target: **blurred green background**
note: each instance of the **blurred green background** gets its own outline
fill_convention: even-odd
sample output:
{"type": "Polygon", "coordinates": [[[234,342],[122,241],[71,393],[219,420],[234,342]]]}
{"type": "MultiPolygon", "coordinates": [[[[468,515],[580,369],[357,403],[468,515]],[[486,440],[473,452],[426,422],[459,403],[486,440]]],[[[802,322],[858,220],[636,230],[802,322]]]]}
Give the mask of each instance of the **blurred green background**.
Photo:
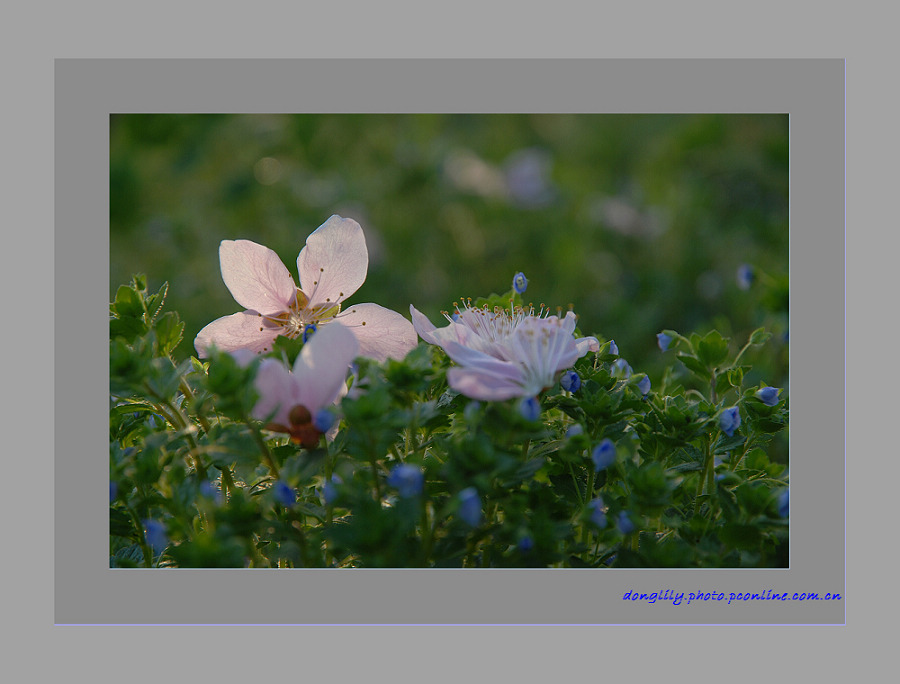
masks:
{"type": "Polygon", "coordinates": [[[368,279],[349,302],[376,302],[407,315],[410,302],[439,324],[440,311],[450,309],[454,300],[508,291],[514,273],[523,270],[530,282],[524,300],[566,308],[573,304],[583,333],[614,340],[635,371],[657,373],[674,358],[656,348],[656,333],[665,328],[703,332],[715,327],[741,345],[752,330],[763,325],[776,334],[763,350],[748,354],[755,373],[748,381],[787,386],[788,186],[788,115],[379,115],[127,115],[110,118],[110,296],[137,271],[147,274],[151,289],[170,282],[166,310],[177,310],[187,326],[176,356],[194,355],[193,337],[208,321],[240,310],[220,278],[217,247],[222,239],[247,238],[277,251],[296,279],[296,258],[308,234],[335,213],[358,220],[365,231],[370,257],[368,279]],[[748,289],[740,288],[736,274],[741,264],[750,264],[757,276],[748,289]]]}

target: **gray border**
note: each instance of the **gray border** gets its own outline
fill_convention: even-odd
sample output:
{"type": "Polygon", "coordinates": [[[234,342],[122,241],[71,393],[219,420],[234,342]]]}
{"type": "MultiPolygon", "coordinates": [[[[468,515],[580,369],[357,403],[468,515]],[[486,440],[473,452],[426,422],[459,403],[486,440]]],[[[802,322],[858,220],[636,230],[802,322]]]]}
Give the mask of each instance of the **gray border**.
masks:
{"type": "Polygon", "coordinates": [[[845,592],[844,549],[832,542],[844,525],[844,379],[835,372],[835,362],[844,358],[844,339],[819,333],[834,328],[836,305],[844,300],[844,61],[829,60],[56,60],[56,292],[55,621],[59,624],[299,624],[844,624],[845,602],[627,605],[620,599],[628,589],[657,590],[845,592]],[[112,112],[790,112],[791,122],[791,343],[805,352],[791,357],[792,546],[790,570],[476,570],[114,571],[107,568],[106,482],[108,238],[108,115],[112,112]]]}

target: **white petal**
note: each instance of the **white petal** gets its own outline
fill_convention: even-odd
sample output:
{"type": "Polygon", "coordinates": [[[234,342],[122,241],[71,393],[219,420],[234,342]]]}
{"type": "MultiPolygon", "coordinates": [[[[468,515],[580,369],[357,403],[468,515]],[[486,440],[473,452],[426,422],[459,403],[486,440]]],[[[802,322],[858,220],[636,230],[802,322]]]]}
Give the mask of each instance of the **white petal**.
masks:
{"type": "Polygon", "coordinates": [[[418,341],[413,325],[399,313],[372,303],[365,303],[350,306],[335,319],[354,333],[359,343],[359,355],[382,362],[388,358],[399,360],[403,359],[409,351],[417,345],[418,341]]]}
{"type": "Polygon", "coordinates": [[[261,325],[262,318],[256,313],[241,312],[217,319],[203,328],[195,338],[194,345],[198,352],[199,358],[206,358],[209,347],[214,345],[222,351],[231,352],[243,349],[261,353],[271,351],[274,340],[277,336],[277,330],[261,325]]]}
{"type": "Polygon", "coordinates": [[[290,426],[289,414],[295,404],[294,399],[294,389],[295,379],[281,361],[274,359],[264,359],[261,363],[254,382],[259,398],[251,413],[254,418],[263,421],[273,422],[286,427],[290,426]]]}
{"type": "Polygon", "coordinates": [[[368,264],[368,253],[362,228],[356,221],[333,215],[309,236],[304,247],[299,254],[297,262],[301,288],[309,300],[310,307],[344,300],[355,292],[366,279],[368,264]]]}
{"type": "Polygon", "coordinates": [[[525,396],[525,391],[522,385],[508,378],[501,378],[467,367],[453,367],[448,370],[447,375],[448,383],[452,389],[474,399],[485,401],[500,401],[511,398],[525,396]]]}
{"type": "Polygon", "coordinates": [[[578,350],[579,358],[590,352],[597,352],[600,348],[599,341],[594,337],[576,338],[575,343],[578,350]]]}
{"type": "Polygon", "coordinates": [[[275,252],[268,248],[248,240],[223,240],[219,248],[220,264],[223,280],[234,298],[241,306],[265,315],[275,314],[288,310],[296,295],[296,286],[291,275],[275,252]]]}
{"type": "Polygon", "coordinates": [[[311,414],[334,401],[345,388],[346,377],[351,363],[358,354],[359,345],[355,336],[348,330],[339,324],[322,324],[303,347],[294,364],[294,397],[297,403],[307,408],[311,414]]]}

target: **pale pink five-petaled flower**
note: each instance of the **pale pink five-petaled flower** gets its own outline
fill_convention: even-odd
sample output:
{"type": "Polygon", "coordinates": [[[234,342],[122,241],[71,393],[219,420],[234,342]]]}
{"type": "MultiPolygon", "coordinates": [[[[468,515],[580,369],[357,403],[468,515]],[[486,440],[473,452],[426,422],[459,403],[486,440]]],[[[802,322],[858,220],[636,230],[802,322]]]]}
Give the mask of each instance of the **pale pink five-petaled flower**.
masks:
{"type": "Polygon", "coordinates": [[[356,221],[333,215],[309,236],[297,259],[300,288],[296,285],[290,273],[273,250],[248,240],[223,240],[219,250],[222,278],[234,299],[247,310],[215,320],[200,331],[194,342],[200,358],[206,357],[210,345],[228,353],[244,348],[259,353],[271,351],[276,337],[280,335],[295,339],[322,326],[336,322],[351,329],[359,343],[359,354],[380,361],[390,358],[401,359],[418,343],[411,323],[399,313],[372,303],[355,304],[344,309],[344,301],[365,282],[368,265],[368,253],[362,228],[356,221]]]}
{"type": "MultiPolygon", "coordinates": [[[[302,348],[291,371],[279,359],[267,358],[261,361],[254,382],[259,398],[251,412],[253,417],[266,423],[266,429],[289,434],[293,440],[308,448],[317,445],[322,432],[315,425],[316,413],[335,403],[347,393],[346,380],[351,363],[358,354],[359,344],[356,337],[342,325],[327,325],[316,332],[302,348]]],[[[336,424],[327,434],[332,439],[337,430],[336,424]]]]}
{"type": "Polygon", "coordinates": [[[533,309],[512,308],[508,310],[466,307],[449,318],[449,326],[437,329],[425,315],[410,305],[412,320],[416,331],[426,342],[440,346],[458,366],[448,369],[447,378],[451,388],[471,398],[482,400],[503,400],[515,397],[533,397],[554,384],[562,371],[571,367],[576,360],[590,351],[599,351],[599,343],[595,337],[575,338],[576,316],[570,310],[564,317],[535,314],[533,309]]]}

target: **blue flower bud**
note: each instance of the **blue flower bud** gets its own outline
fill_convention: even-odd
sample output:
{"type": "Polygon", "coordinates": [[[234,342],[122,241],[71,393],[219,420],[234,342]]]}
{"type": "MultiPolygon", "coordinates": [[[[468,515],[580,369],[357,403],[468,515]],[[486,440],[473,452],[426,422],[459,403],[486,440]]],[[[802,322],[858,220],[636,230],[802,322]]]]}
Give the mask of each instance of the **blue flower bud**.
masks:
{"type": "Polygon", "coordinates": [[[217,489],[213,487],[211,481],[205,480],[199,484],[199,493],[202,497],[219,501],[220,497],[220,493],[217,489]]]}
{"type": "Polygon", "coordinates": [[[605,438],[592,452],[591,457],[597,472],[601,471],[609,467],[615,463],[616,457],[616,448],[613,442],[609,438],[605,438]]]}
{"type": "Polygon", "coordinates": [[[565,434],[566,438],[571,438],[577,435],[583,434],[583,426],[580,424],[574,424],[568,428],[565,434]]]}
{"type": "Polygon", "coordinates": [[[145,538],[147,543],[156,554],[160,553],[165,549],[168,544],[168,538],[164,524],[156,520],[148,519],[143,521],[145,538]]]}
{"type": "Polygon", "coordinates": [[[459,492],[459,505],[458,514],[461,520],[473,527],[477,526],[481,520],[481,503],[477,491],[474,487],[469,487],[459,492]]]}
{"type": "Polygon", "coordinates": [[[618,355],[619,354],[619,350],[615,341],[614,340],[610,340],[609,353],[614,355],[618,355]]]}
{"type": "Polygon", "coordinates": [[[471,422],[475,420],[480,409],[481,405],[479,401],[472,401],[468,404],[467,404],[463,412],[464,417],[466,421],[471,422]]]}
{"type": "Polygon", "coordinates": [[[779,393],[779,389],[774,387],[763,387],[755,393],[755,396],[766,405],[771,407],[777,405],[779,401],[778,397],[779,393]]]}
{"type": "Polygon", "coordinates": [[[512,286],[515,292],[521,294],[526,291],[528,282],[523,272],[519,272],[514,276],[512,286]]]}
{"type": "Polygon", "coordinates": [[[539,401],[534,397],[530,397],[522,400],[519,405],[520,414],[528,421],[534,421],[538,420],[541,414],[541,407],[539,401]]]}
{"type": "Polygon", "coordinates": [[[738,286],[741,290],[748,290],[751,286],[755,279],[755,274],[752,266],[746,264],[742,264],[737,268],[736,278],[738,286]]]}
{"type": "Polygon", "coordinates": [[[308,324],[304,329],[302,335],[302,340],[304,344],[308,341],[310,337],[314,334],[318,327],[314,324],[308,324]]]}
{"type": "Polygon", "coordinates": [[[591,510],[590,519],[591,523],[601,529],[605,528],[607,524],[607,519],[604,510],[604,502],[599,497],[592,500],[589,504],[589,509],[591,510]]]}
{"type": "Polygon", "coordinates": [[[628,379],[631,375],[633,371],[632,367],[628,363],[625,359],[619,358],[612,364],[613,366],[614,375],[623,377],[624,379],[628,379]]]}
{"type": "Polygon", "coordinates": [[[577,392],[581,385],[581,378],[575,371],[569,370],[563,374],[560,380],[561,387],[568,392],[577,392]]]}
{"type": "Polygon", "coordinates": [[[418,467],[408,464],[398,464],[391,472],[387,479],[387,483],[398,490],[399,495],[404,498],[409,498],[417,496],[422,493],[424,485],[424,476],[422,472],[418,467]]]}
{"type": "Polygon", "coordinates": [[[646,395],[650,392],[651,386],[651,382],[648,376],[644,376],[638,383],[638,389],[641,391],[642,395],[646,395]]]}
{"type": "Polygon", "coordinates": [[[789,489],[785,489],[779,496],[778,501],[778,512],[781,517],[787,518],[789,514],[789,489]]]}
{"type": "Polygon", "coordinates": [[[659,348],[663,351],[667,351],[672,341],[672,337],[662,332],[657,334],[657,340],[659,348]]]}
{"type": "Polygon", "coordinates": [[[322,489],[322,497],[325,504],[328,505],[332,504],[338,496],[337,485],[342,484],[342,479],[336,474],[332,474],[331,479],[324,482],[322,489]]]}
{"type": "Polygon", "coordinates": [[[519,539],[517,546],[520,552],[524,553],[528,553],[533,549],[534,545],[534,541],[530,536],[526,534],[519,539]]]}
{"type": "Polygon", "coordinates": [[[323,408],[316,412],[313,418],[312,424],[315,429],[322,433],[325,433],[332,428],[336,420],[336,416],[331,410],[323,408]]]}
{"type": "Polygon", "coordinates": [[[117,495],[117,484],[111,480],[109,483],[109,499],[111,503],[116,499],[117,495]]]}
{"type": "Polygon", "coordinates": [[[285,506],[292,506],[296,501],[296,493],[288,484],[281,480],[278,480],[272,487],[272,494],[277,502],[285,506]]]}
{"type": "Polygon", "coordinates": [[[741,420],[739,411],[737,405],[723,410],[719,419],[719,425],[722,431],[729,437],[731,437],[736,429],[740,426],[741,420]]]}
{"type": "Polygon", "coordinates": [[[624,535],[629,534],[635,530],[635,526],[626,511],[620,511],[617,521],[617,525],[620,531],[624,535]]]}

